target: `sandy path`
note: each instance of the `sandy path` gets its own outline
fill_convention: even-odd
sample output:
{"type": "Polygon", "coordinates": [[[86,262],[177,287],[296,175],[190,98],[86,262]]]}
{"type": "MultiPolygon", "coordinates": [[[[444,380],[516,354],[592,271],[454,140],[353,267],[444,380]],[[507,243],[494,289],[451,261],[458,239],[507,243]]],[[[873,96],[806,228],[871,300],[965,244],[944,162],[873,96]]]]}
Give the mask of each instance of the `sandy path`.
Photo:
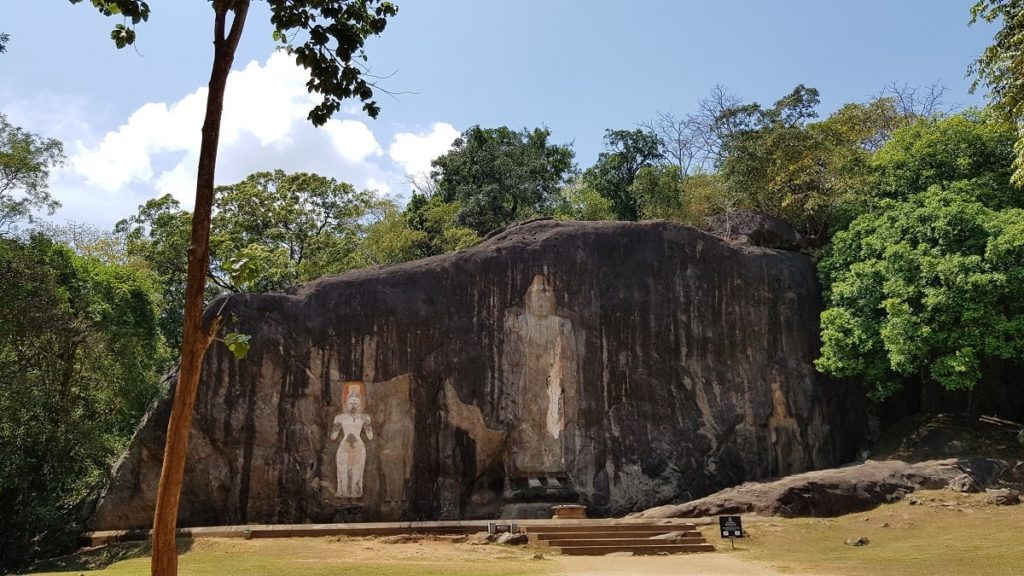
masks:
{"type": "Polygon", "coordinates": [[[669,575],[684,576],[784,576],[783,573],[721,553],[661,556],[607,557],[569,556],[551,556],[552,563],[558,563],[554,573],[564,576],[595,576],[618,575],[643,576],[669,575]]]}

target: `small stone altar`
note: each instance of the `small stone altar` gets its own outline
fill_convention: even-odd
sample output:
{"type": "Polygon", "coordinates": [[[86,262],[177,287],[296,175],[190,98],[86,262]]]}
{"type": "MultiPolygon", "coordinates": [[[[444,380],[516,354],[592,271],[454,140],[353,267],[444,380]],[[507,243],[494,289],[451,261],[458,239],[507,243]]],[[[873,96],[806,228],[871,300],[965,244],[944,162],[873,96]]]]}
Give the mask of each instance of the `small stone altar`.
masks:
{"type": "Polygon", "coordinates": [[[552,518],[557,520],[576,519],[587,519],[586,507],[582,505],[556,505],[551,508],[553,514],[552,518]]]}
{"type": "MultiPolygon", "coordinates": [[[[324,278],[283,293],[236,295],[210,305],[232,319],[231,329],[252,335],[250,355],[239,361],[216,343],[206,355],[191,435],[180,516],[181,526],[366,521],[477,519],[551,514],[553,504],[583,504],[593,516],[614,515],[698,497],[744,481],[829,466],[851,459],[858,429],[840,385],[823,382],[814,370],[820,298],[813,263],[801,253],[733,245],[692,228],[666,223],[540,221],[510,228],[475,247],[455,254],[324,278]]],[[[150,524],[171,402],[164,398],[145,419],[88,521],[92,529],[144,528],[150,524]]]]}

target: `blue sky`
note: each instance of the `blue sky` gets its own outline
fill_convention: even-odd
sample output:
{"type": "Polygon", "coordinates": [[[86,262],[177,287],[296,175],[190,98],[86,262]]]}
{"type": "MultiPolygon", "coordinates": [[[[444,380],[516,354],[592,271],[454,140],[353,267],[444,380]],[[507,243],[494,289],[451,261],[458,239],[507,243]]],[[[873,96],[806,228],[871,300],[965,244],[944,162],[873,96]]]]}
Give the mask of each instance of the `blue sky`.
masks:
{"type": "MultiPolygon", "coordinates": [[[[965,69],[989,42],[995,29],[987,25],[967,26],[971,0],[744,1],[652,0],[646,3],[603,0],[397,0],[401,10],[382,36],[367,45],[374,72],[391,76],[382,83],[398,97],[380,96],[381,118],[371,121],[352,106],[323,129],[312,129],[304,119],[309,106],[302,75],[281,53],[274,56],[267,7],[255,0],[230,81],[217,183],[231,183],[254,171],[278,168],[314,171],[401,197],[408,193],[407,178],[425,170],[456,134],[471,125],[551,128],[554,142],[573,142],[580,167],[589,167],[600,151],[605,128],[631,128],[660,111],[685,115],[717,83],[747,100],[769,103],[801,83],[820,89],[823,115],[846,102],[867,100],[889,83],[948,86],[947,104],[981,104],[982,95],[969,95],[965,69]]],[[[167,192],[191,204],[201,114],[212,55],[212,14],[205,0],[151,0],[152,18],[138,28],[138,49],[116,50],[106,35],[115,21],[101,16],[85,3],[74,7],[65,0],[6,0],[1,31],[11,34],[8,53],[0,56],[0,108],[15,124],[64,141],[70,162],[52,178],[51,190],[65,206],[52,218],[109,227],[149,198],[167,192]]]]}

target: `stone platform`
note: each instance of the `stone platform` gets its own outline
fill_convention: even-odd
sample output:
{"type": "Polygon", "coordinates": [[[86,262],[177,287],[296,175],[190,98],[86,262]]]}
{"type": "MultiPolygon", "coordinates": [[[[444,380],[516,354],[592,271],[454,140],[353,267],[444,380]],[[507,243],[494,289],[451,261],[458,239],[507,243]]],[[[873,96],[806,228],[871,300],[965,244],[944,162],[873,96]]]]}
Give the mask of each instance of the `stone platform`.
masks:
{"type": "Polygon", "coordinates": [[[712,552],[716,547],[706,541],[693,523],[656,524],[652,523],[642,524],[626,523],[597,525],[579,524],[567,524],[564,520],[544,526],[523,527],[531,542],[549,547],[565,555],[602,555],[619,552],[628,552],[638,555],[668,553],[712,552]]]}
{"type": "MultiPolygon", "coordinates": [[[[592,534],[594,538],[641,530],[645,536],[680,531],[692,531],[694,524],[692,520],[665,519],[654,523],[648,520],[611,519],[555,520],[521,519],[515,520],[432,521],[320,524],[286,524],[268,525],[262,524],[180,528],[177,532],[179,538],[283,538],[337,536],[383,536],[414,533],[429,534],[469,534],[487,531],[489,523],[504,526],[514,522],[535,541],[542,535],[570,532],[592,534]]],[[[96,531],[81,535],[81,544],[88,546],[96,546],[116,542],[149,540],[151,530],[128,530],[96,531]]]]}

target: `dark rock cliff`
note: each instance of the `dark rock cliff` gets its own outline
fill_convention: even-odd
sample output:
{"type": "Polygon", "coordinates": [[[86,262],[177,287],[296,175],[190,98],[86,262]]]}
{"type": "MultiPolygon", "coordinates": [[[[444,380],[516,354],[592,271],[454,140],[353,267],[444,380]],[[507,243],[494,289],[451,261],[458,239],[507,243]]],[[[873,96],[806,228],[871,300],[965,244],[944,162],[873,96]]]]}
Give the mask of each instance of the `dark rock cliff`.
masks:
{"type": "MultiPolygon", "coordinates": [[[[740,482],[834,465],[852,458],[856,426],[850,424],[851,410],[813,370],[821,304],[813,264],[797,253],[730,244],[694,229],[668,223],[597,223],[540,221],[512,228],[463,253],[321,279],[287,293],[232,296],[223,307],[234,328],[253,335],[250,355],[238,362],[219,344],[208,351],[193,425],[181,512],[181,525],[494,517],[515,494],[573,494],[598,514],[617,514],[697,497],[740,482]]],[[[118,466],[89,523],[93,529],[148,527],[171,402],[157,404],[118,466]]]]}

